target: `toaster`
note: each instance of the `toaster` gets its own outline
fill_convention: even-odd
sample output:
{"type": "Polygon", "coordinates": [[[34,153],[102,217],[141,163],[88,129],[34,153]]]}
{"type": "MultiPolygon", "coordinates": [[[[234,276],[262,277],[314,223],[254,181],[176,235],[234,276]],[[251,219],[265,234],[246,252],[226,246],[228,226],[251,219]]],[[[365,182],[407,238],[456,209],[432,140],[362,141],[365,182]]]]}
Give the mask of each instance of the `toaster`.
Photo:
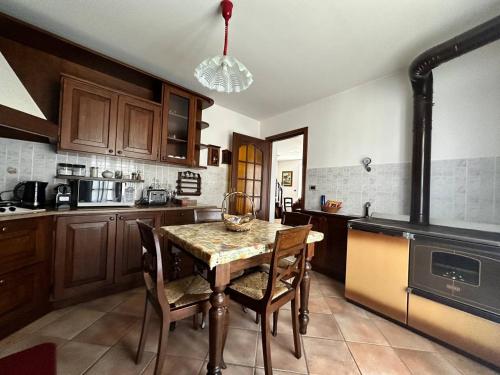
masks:
{"type": "Polygon", "coordinates": [[[146,191],[146,203],[150,205],[163,205],[167,203],[168,199],[168,194],[166,190],[164,189],[155,189],[151,188],[146,191]]]}

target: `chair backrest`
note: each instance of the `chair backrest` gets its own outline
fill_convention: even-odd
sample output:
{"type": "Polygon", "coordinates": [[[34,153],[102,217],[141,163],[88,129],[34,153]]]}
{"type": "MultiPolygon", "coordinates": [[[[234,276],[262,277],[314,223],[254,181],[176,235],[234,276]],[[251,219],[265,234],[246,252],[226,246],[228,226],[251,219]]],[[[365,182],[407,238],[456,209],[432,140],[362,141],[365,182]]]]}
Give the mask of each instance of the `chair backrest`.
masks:
{"type": "Polygon", "coordinates": [[[203,208],[199,209],[195,209],[194,212],[194,223],[197,224],[202,223],[217,222],[221,222],[222,220],[222,213],[221,209],[215,208],[203,208]]]}
{"type": "Polygon", "coordinates": [[[160,243],[160,239],[157,231],[152,227],[144,222],[137,219],[136,222],[138,226],[140,234],[143,252],[142,259],[142,266],[144,279],[147,291],[149,296],[153,297],[162,309],[169,309],[169,304],[164,292],[163,268],[160,243]]]}
{"type": "Polygon", "coordinates": [[[286,197],[284,198],[283,199],[283,205],[284,211],[287,211],[287,208],[290,208],[291,210],[293,203],[293,199],[290,197],[286,197]]]}
{"type": "Polygon", "coordinates": [[[311,215],[295,212],[285,212],[283,217],[282,219],[282,223],[283,225],[292,226],[297,226],[306,225],[310,224],[312,217],[311,215]]]}
{"type": "Polygon", "coordinates": [[[275,293],[276,285],[278,281],[285,281],[293,278],[292,287],[297,288],[302,280],[305,269],[305,262],[307,247],[307,239],[312,226],[312,224],[301,226],[284,230],[277,231],[274,246],[271,262],[267,289],[264,298],[270,303],[275,293]],[[292,256],[295,258],[294,262],[289,264],[284,268],[279,266],[279,261],[284,258],[292,256]]]}

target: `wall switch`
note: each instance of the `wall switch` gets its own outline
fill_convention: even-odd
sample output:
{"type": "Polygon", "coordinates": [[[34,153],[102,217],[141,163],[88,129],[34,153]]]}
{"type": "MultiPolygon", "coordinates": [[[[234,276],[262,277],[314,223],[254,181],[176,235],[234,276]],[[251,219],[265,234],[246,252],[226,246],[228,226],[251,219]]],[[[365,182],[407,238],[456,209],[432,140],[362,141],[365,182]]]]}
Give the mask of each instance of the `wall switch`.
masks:
{"type": "Polygon", "coordinates": [[[311,190],[316,190],[316,185],[310,185],[309,188],[311,190]]]}

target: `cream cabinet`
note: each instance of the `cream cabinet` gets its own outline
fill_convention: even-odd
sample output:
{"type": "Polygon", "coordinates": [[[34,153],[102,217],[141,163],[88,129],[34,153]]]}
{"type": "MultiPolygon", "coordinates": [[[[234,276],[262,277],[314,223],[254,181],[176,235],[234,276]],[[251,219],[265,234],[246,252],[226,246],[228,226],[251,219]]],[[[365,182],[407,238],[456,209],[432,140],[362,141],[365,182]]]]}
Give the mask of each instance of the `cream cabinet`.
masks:
{"type": "Polygon", "coordinates": [[[407,323],[407,296],[409,261],[409,241],[403,237],[398,237],[381,234],[350,229],[348,235],[346,271],[346,283],[345,294],[346,298],[359,303],[398,321],[407,323]]]}

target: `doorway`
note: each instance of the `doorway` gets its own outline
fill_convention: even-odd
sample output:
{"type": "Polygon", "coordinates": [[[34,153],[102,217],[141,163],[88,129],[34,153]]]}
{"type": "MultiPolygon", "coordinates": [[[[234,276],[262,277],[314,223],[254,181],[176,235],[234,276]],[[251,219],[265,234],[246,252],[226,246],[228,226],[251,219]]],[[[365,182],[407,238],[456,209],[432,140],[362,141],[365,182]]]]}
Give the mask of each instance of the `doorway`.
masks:
{"type": "Polygon", "coordinates": [[[271,162],[269,208],[269,216],[270,220],[279,220],[283,217],[283,212],[295,210],[296,208],[304,209],[305,205],[305,190],[307,163],[307,154],[308,128],[306,127],[267,137],[265,140],[271,142],[271,162]]]}

